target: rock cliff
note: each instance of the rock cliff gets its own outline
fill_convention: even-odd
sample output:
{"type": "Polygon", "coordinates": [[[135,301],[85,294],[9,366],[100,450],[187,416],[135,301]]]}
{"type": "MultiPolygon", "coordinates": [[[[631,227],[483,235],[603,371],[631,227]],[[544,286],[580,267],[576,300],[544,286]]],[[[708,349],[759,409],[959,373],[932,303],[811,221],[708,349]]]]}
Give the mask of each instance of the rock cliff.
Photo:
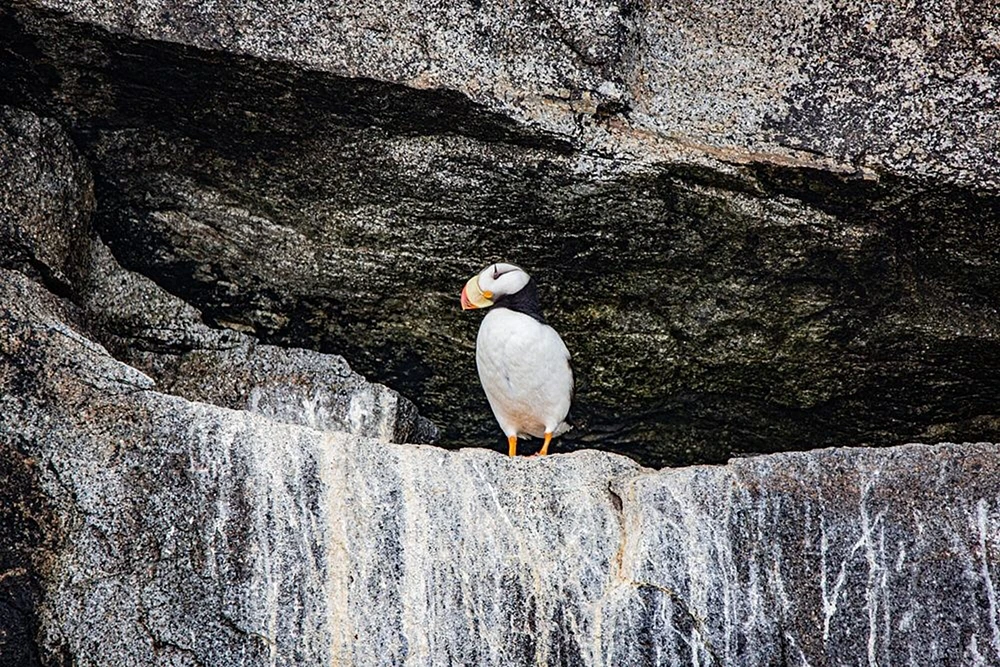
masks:
{"type": "Polygon", "coordinates": [[[472,2],[466,5],[145,2],[129,4],[76,0],[0,0],[0,525],[0,665],[710,665],[1000,664],[996,581],[1000,543],[1000,396],[998,110],[1000,30],[991,3],[796,3],[472,2]],[[477,319],[457,313],[456,293],[468,273],[499,257],[521,262],[538,277],[551,320],[567,335],[580,382],[572,432],[548,459],[507,459],[476,381],[471,352],[477,319]]]}
{"type": "Polygon", "coordinates": [[[302,665],[515,665],[995,664],[1000,658],[996,592],[1000,523],[1000,446],[986,444],[824,450],[740,459],[723,466],[700,466],[653,472],[619,456],[592,451],[512,460],[493,451],[384,443],[362,435],[320,430],[160,393],[150,377],[122,363],[80,334],[64,304],[18,273],[1,272],[0,350],[4,371],[0,411],[1,473],[17,501],[3,507],[0,654],[8,664],[302,665]]]}

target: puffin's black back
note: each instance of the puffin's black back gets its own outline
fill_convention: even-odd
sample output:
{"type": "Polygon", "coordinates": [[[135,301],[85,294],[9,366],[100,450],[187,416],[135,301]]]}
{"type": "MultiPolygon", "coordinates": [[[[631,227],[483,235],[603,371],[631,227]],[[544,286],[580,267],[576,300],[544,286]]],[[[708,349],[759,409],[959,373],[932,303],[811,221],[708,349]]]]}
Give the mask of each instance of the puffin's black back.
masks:
{"type": "Polygon", "coordinates": [[[539,302],[537,287],[533,279],[531,277],[522,289],[512,294],[502,296],[497,298],[494,303],[494,308],[505,308],[525,314],[544,324],[545,320],[539,302]]]}

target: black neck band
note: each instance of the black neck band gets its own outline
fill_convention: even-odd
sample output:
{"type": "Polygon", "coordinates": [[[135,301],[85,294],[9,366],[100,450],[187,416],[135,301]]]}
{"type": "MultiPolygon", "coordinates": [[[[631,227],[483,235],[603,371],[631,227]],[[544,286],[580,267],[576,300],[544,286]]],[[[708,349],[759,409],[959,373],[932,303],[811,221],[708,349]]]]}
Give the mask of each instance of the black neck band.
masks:
{"type": "Polygon", "coordinates": [[[494,303],[494,307],[505,308],[525,314],[544,324],[545,320],[541,310],[536,283],[530,277],[529,280],[523,288],[515,293],[498,297],[494,303]]]}

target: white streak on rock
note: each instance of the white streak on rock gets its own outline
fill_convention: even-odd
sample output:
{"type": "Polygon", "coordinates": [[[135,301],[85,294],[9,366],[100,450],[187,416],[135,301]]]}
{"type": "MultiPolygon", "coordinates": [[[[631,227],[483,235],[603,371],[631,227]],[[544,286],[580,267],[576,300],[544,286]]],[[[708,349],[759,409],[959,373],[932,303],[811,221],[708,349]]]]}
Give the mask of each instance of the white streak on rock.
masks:
{"type": "Polygon", "coordinates": [[[989,607],[989,622],[992,633],[992,644],[998,660],[1000,660],[1000,627],[998,627],[997,610],[997,597],[995,587],[989,568],[989,546],[987,542],[987,528],[988,524],[986,500],[981,498],[976,504],[979,542],[979,555],[981,559],[981,571],[989,607]]]}

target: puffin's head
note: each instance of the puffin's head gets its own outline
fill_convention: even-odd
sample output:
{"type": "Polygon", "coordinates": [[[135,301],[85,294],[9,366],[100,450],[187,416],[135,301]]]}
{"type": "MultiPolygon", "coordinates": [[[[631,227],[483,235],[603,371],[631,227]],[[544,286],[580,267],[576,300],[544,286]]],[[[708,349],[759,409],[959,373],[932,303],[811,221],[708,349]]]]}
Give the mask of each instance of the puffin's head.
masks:
{"type": "Polygon", "coordinates": [[[463,310],[486,308],[494,305],[495,301],[503,296],[515,294],[528,284],[530,277],[525,271],[514,265],[506,263],[496,263],[487,267],[468,281],[461,292],[461,302],[463,310]]]}

